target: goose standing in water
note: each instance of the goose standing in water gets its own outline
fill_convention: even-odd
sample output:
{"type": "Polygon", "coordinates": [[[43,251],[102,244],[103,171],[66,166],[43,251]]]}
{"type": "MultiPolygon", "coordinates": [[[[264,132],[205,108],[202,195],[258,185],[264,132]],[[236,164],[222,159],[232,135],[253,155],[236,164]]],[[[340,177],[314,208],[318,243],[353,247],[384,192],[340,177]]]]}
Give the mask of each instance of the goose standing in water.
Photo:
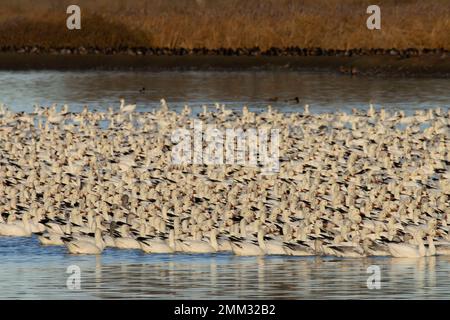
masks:
{"type": "Polygon", "coordinates": [[[105,243],[105,247],[107,247],[114,248],[116,245],[114,239],[116,237],[120,237],[120,234],[116,229],[117,224],[116,221],[111,221],[110,225],[109,226],[109,232],[103,236],[103,239],[105,243]]]}
{"type": "Polygon", "coordinates": [[[349,258],[358,258],[365,257],[366,255],[362,247],[358,246],[346,245],[332,245],[328,247],[333,250],[333,255],[338,257],[349,258]]]}

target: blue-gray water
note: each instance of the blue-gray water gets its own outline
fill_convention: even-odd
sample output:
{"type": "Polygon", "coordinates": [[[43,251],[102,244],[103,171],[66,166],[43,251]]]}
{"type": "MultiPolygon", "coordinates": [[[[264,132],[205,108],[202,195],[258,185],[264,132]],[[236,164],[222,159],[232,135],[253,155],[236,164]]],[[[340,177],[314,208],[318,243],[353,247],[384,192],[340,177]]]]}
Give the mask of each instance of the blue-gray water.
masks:
{"type": "MultiPolygon", "coordinates": [[[[63,247],[41,247],[35,238],[0,238],[0,298],[44,299],[157,298],[203,299],[236,298],[336,299],[357,298],[397,299],[426,298],[447,299],[450,295],[450,257],[432,257],[417,259],[372,258],[358,259],[271,257],[253,258],[237,257],[228,254],[210,255],[146,255],[140,252],[108,249],[99,257],[68,255],[63,247]],[[66,271],[70,265],[78,265],[81,271],[81,290],[68,290],[66,284],[68,275],[66,271]],[[381,289],[368,290],[366,282],[368,277],[367,268],[372,265],[379,265],[381,273],[381,289]]],[[[5,103],[15,111],[33,111],[33,104],[67,103],[75,112],[87,103],[91,108],[106,109],[109,105],[118,106],[119,97],[125,97],[128,102],[138,102],[138,110],[145,111],[158,106],[160,98],[166,98],[170,106],[178,109],[186,103],[195,107],[205,103],[221,102],[240,108],[244,103],[258,109],[270,104],[286,112],[297,110],[307,103],[315,113],[366,107],[370,102],[388,109],[404,109],[410,111],[421,108],[450,107],[450,79],[367,78],[318,73],[276,72],[118,72],[0,72],[0,103],[5,103]],[[300,104],[293,103],[295,97],[299,98],[300,104]]]]}
{"type": "Polygon", "coordinates": [[[312,257],[285,257],[277,256],[255,257],[239,257],[229,254],[205,255],[147,255],[139,251],[108,249],[100,256],[76,256],[68,254],[64,247],[41,247],[36,238],[0,238],[0,255],[2,259],[0,271],[0,299],[18,298],[23,299],[124,299],[128,298],[141,299],[307,299],[448,299],[450,291],[450,257],[431,257],[415,259],[381,258],[347,259],[312,257]],[[80,290],[68,290],[67,279],[71,274],[67,273],[67,268],[72,265],[79,266],[81,273],[80,290]],[[380,267],[381,289],[367,289],[367,279],[371,274],[366,271],[371,264],[380,267]]]}
{"type": "Polygon", "coordinates": [[[178,110],[185,104],[195,107],[205,103],[221,102],[239,108],[244,104],[256,108],[265,107],[269,104],[284,111],[293,111],[308,103],[314,112],[327,112],[339,110],[349,111],[353,108],[367,108],[370,102],[379,107],[383,106],[389,109],[399,109],[412,110],[422,108],[450,106],[450,79],[412,78],[353,77],[326,73],[275,72],[258,71],[232,72],[105,72],[94,71],[88,72],[66,72],[48,71],[10,72],[2,71],[0,75],[0,101],[10,106],[16,111],[32,111],[34,104],[48,105],[52,103],[62,104],[67,103],[74,111],[79,110],[86,104],[92,108],[105,109],[110,105],[118,107],[120,97],[124,97],[130,103],[137,103],[139,111],[145,111],[158,106],[160,98],[165,98],[171,107],[178,110]],[[295,96],[299,98],[299,104],[294,103],[295,96]]]}

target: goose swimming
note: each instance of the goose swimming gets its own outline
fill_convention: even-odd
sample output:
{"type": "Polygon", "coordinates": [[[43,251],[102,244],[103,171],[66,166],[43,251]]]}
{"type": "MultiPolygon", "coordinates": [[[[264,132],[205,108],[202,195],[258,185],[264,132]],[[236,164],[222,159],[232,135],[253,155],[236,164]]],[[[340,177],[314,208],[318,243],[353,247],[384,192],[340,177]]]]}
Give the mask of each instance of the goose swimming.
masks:
{"type": "Polygon", "coordinates": [[[264,232],[262,228],[260,228],[257,235],[257,241],[253,240],[249,240],[244,238],[230,238],[232,250],[234,254],[241,256],[256,256],[265,254],[264,250],[265,246],[263,236],[264,238],[264,232]]]}
{"type": "Polygon", "coordinates": [[[159,237],[150,239],[145,238],[140,240],[141,249],[146,253],[174,253],[176,248],[175,243],[175,234],[173,229],[169,231],[169,236],[168,240],[160,238],[159,237]]]}
{"type": "Polygon", "coordinates": [[[9,222],[4,223],[4,221],[0,221],[0,236],[21,237],[29,237],[32,235],[31,228],[29,222],[29,220],[28,213],[24,213],[21,221],[17,221],[9,222]]]}
{"type": "Polygon", "coordinates": [[[414,258],[423,257],[427,255],[427,250],[425,246],[421,237],[419,236],[420,232],[414,233],[414,244],[402,243],[389,243],[388,246],[390,252],[393,257],[406,258],[414,258]]]}
{"type": "Polygon", "coordinates": [[[181,247],[184,253],[213,253],[218,251],[218,245],[216,239],[216,231],[211,229],[210,233],[210,237],[209,242],[203,240],[193,239],[192,240],[188,239],[181,241],[181,247]]]}
{"type": "Polygon", "coordinates": [[[102,238],[101,232],[98,228],[95,232],[95,243],[89,241],[81,240],[67,240],[63,237],[62,239],[68,250],[72,254],[101,254],[105,247],[105,244],[102,238]]]}

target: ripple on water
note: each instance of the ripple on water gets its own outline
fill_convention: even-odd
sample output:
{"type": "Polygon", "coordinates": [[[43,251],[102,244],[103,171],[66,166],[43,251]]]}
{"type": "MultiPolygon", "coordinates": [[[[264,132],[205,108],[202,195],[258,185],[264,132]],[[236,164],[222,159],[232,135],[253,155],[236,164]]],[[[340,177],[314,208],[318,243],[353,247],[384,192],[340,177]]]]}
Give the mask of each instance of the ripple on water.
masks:
{"type": "Polygon", "coordinates": [[[34,236],[33,238],[0,238],[0,254],[2,258],[0,273],[0,299],[123,299],[127,298],[142,299],[282,299],[425,299],[447,299],[450,293],[450,257],[432,257],[417,259],[398,259],[386,257],[357,259],[342,259],[327,257],[239,257],[223,253],[215,255],[190,255],[176,254],[146,255],[138,251],[107,249],[102,256],[75,256],[67,254],[64,247],[42,247],[34,236]],[[66,270],[69,265],[78,265],[82,273],[81,291],[68,290],[66,286],[67,276],[66,270]],[[368,274],[366,268],[371,265],[380,266],[382,286],[380,290],[369,290],[366,285],[368,274]]]}

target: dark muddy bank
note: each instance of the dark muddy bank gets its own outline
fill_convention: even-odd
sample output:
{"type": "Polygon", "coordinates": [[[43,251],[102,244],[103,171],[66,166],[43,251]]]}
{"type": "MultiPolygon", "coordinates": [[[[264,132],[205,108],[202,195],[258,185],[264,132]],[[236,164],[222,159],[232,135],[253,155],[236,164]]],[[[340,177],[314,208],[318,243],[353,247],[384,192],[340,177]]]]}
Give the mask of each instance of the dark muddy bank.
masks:
{"type": "Polygon", "coordinates": [[[322,71],[337,72],[352,75],[363,75],[372,76],[381,75],[404,76],[427,76],[450,77],[450,54],[441,52],[413,55],[390,54],[360,55],[356,54],[346,55],[265,55],[261,54],[253,55],[185,54],[176,55],[158,54],[134,54],[118,53],[114,54],[94,53],[77,54],[71,53],[25,53],[3,52],[0,56],[0,70],[147,70],[151,71],[164,70],[246,70],[250,69],[263,70],[276,70],[285,69],[289,70],[322,71]]]}

